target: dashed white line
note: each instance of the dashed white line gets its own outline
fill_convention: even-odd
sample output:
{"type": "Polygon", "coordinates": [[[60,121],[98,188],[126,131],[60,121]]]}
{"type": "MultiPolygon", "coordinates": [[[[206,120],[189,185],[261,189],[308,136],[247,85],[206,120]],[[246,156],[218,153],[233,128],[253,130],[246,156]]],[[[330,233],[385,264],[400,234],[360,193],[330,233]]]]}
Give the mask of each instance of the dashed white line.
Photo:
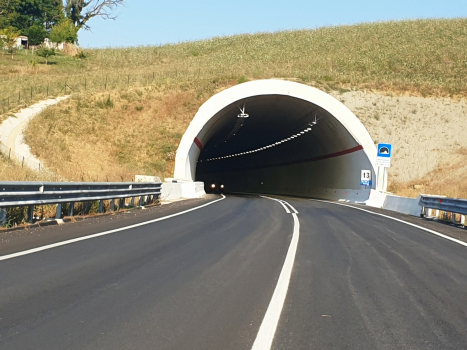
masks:
{"type": "Polygon", "coordinates": [[[6,260],[21,256],[35,253],[41,251],[65,245],[98,237],[134,228],[150,224],[156,222],[164,220],[187,213],[213,204],[226,198],[223,194],[222,198],[193,208],[163,217],[123,227],[86,236],[73,239],[52,244],[39,247],[24,251],[2,256],[0,256],[0,260],[6,260]]]}
{"type": "MultiPolygon", "coordinates": [[[[299,238],[300,224],[296,213],[292,213],[294,224],[293,235],[276,287],[260,327],[259,331],[252,347],[252,350],[269,350],[271,347],[286,297],[297,250],[299,238]]],[[[273,198],[267,197],[262,197],[278,201],[286,208],[282,202],[273,198]]],[[[294,210],[296,209],[291,206],[294,210]]],[[[284,201],[285,203],[290,204],[284,201]]]]}

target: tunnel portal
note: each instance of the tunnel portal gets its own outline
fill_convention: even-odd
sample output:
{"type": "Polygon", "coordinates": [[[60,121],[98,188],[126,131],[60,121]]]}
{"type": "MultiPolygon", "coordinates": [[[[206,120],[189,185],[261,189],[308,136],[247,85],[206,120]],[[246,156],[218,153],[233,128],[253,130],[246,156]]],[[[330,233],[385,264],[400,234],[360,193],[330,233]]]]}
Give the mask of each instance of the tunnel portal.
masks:
{"type": "Polygon", "coordinates": [[[217,190],[222,185],[227,193],[248,193],[279,194],[318,198],[363,201],[367,199],[371,188],[375,188],[374,160],[376,155],[376,148],[368,132],[354,114],[340,102],[320,90],[298,83],[280,80],[260,80],[237,85],[214,96],[201,107],[183,137],[176,155],[175,179],[187,181],[203,181],[209,187],[214,184],[217,190]],[[371,170],[373,182],[371,186],[360,185],[361,170],[371,170]]]}

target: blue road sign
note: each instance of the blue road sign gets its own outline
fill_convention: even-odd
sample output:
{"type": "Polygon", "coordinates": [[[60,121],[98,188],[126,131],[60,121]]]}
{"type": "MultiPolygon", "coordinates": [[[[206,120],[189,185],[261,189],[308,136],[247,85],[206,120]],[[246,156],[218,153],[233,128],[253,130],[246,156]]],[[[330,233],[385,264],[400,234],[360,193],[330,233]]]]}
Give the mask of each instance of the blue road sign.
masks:
{"type": "Polygon", "coordinates": [[[378,145],[378,150],[377,157],[387,158],[391,158],[392,150],[392,144],[385,144],[381,143],[379,144],[378,145]]]}

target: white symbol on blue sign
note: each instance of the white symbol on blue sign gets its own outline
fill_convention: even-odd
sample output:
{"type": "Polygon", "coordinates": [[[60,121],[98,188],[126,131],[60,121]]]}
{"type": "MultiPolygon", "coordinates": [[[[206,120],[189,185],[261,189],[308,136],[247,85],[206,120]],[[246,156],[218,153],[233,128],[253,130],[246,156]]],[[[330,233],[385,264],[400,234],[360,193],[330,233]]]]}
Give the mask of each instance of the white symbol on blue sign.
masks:
{"type": "Polygon", "coordinates": [[[392,144],[378,144],[378,150],[377,157],[388,158],[390,158],[392,153],[392,144]]]}

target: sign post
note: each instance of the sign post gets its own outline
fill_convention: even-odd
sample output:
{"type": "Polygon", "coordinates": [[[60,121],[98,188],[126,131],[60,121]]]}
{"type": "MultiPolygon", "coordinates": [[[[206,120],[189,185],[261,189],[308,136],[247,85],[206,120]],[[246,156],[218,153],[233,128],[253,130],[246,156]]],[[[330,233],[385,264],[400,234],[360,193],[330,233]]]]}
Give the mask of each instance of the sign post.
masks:
{"type": "Polygon", "coordinates": [[[392,148],[392,144],[380,143],[378,146],[377,151],[376,166],[378,167],[377,184],[377,188],[382,192],[386,192],[387,188],[387,168],[391,166],[392,148]],[[383,172],[381,174],[381,168],[383,168],[383,172]]]}

